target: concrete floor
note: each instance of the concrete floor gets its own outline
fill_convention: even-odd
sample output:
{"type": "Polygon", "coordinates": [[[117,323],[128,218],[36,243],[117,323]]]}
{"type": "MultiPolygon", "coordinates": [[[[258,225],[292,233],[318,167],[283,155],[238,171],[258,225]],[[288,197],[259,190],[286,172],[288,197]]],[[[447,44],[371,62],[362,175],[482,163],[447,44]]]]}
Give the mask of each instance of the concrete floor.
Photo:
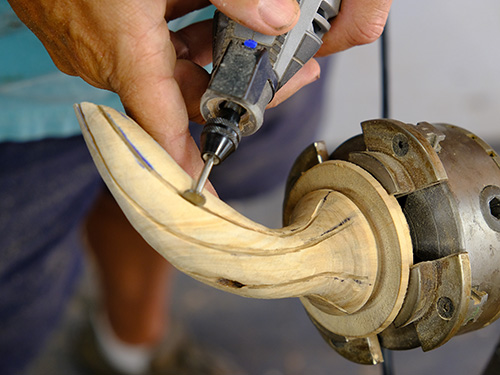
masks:
{"type": "MultiPolygon", "coordinates": [[[[390,24],[391,112],[393,118],[414,123],[423,120],[433,122],[447,122],[468,128],[491,143],[500,144],[500,135],[497,122],[500,117],[500,76],[499,69],[500,3],[493,0],[486,0],[472,4],[464,0],[444,1],[421,0],[417,2],[394,1],[390,24]]],[[[361,366],[350,363],[331,350],[321,339],[297,300],[263,301],[250,300],[213,290],[179,274],[174,297],[174,313],[185,322],[199,341],[229,353],[250,375],[278,375],[381,374],[381,367],[361,366]]],[[[325,108],[323,133],[320,138],[325,139],[331,149],[350,136],[360,132],[359,122],[380,116],[378,43],[370,46],[356,48],[339,55],[334,73],[331,77],[331,105],[325,108]]],[[[441,348],[428,353],[417,350],[394,353],[395,367],[397,375],[452,373],[456,375],[479,374],[500,335],[500,322],[485,329],[456,338],[441,348]]],[[[68,310],[66,321],[31,371],[29,375],[50,374],[78,375],[78,370],[72,365],[68,355],[74,333],[82,322],[83,298],[76,298],[68,310]]],[[[263,198],[234,204],[239,210],[267,225],[279,225],[281,190],[263,198]]]]}
{"type": "MultiPolygon", "coordinates": [[[[178,278],[174,310],[198,341],[212,349],[223,352],[251,375],[330,375],[337,374],[370,375],[381,374],[381,367],[356,365],[342,358],[327,346],[313,327],[299,303],[295,300],[265,301],[250,300],[221,293],[182,276],[178,278]]],[[[483,330],[455,338],[443,347],[428,353],[423,353],[420,349],[394,353],[395,374],[400,375],[442,374],[467,375],[479,375],[491,352],[497,339],[500,335],[500,325],[497,323],[483,330]]],[[[71,313],[68,315],[65,327],[53,340],[38,363],[30,370],[29,375],[92,375],[81,372],[71,359],[71,351],[75,335],[81,323],[81,304],[73,304],[71,313]]]]}

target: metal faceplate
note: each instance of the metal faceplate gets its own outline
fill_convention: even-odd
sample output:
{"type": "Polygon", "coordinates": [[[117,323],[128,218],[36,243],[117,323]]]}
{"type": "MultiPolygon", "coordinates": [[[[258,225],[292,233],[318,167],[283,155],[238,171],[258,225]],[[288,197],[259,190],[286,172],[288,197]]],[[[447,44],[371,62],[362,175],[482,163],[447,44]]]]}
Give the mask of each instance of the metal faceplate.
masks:
{"type": "MultiPolygon", "coordinates": [[[[491,323],[500,316],[500,159],[494,150],[472,133],[453,125],[421,123],[415,126],[392,120],[374,120],[362,123],[363,134],[347,141],[330,155],[330,160],[341,159],[356,164],[372,174],[390,194],[397,198],[409,225],[413,247],[414,264],[410,270],[410,277],[403,306],[391,325],[376,336],[353,338],[321,325],[317,320],[313,320],[323,336],[337,352],[354,362],[369,364],[382,361],[380,345],[390,349],[408,349],[420,346],[426,351],[440,346],[457,334],[481,328],[491,323]]],[[[287,187],[287,195],[299,178],[307,178],[307,168],[324,160],[325,148],[316,146],[303,153],[292,169],[287,187]]]]}

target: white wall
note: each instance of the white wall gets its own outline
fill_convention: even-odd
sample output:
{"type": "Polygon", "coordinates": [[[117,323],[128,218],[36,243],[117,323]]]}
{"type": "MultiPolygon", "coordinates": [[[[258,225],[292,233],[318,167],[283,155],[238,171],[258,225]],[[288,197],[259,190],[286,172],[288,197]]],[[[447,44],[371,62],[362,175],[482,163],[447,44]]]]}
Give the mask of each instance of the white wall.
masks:
{"type": "MultiPolygon", "coordinates": [[[[406,122],[415,123],[420,121],[446,122],[467,128],[491,143],[500,143],[500,2],[492,0],[466,1],[462,0],[424,0],[414,1],[394,0],[389,26],[391,93],[391,117],[406,122]]],[[[360,132],[359,123],[366,119],[380,117],[380,96],[379,43],[358,47],[339,54],[331,77],[329,99],[333,105],[326,106],[324,115],[325,127],[323,138],[330,144],[335,145],[349,137],[360,132]]]]}

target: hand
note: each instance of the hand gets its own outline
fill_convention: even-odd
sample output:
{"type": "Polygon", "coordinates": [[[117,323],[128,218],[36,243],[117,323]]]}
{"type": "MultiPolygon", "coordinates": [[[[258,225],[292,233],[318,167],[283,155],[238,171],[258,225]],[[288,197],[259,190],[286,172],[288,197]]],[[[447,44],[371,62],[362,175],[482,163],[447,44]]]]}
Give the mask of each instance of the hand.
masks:
{"type": "MultiPolygon", "coordinates": [[[[192,25],[176,33],[169,33],[167,21],[208,5],[206,0],[9,0],[12,7],[22,21],[27,24],[43,43],[58,68],[67,74],[79,76],[96,87],[112,90],[119,95],[127,112],[168,151],[171,156],[191,175],[197,175],[202,166],[197,148],[188,131],[188,119],[199,119],[199,100],[208,83],[209,77],[201,67],[211,61],[211,34],[209,21],[192,25]]],[[[330,53],[368,41],[383,28],[384,12],[391,1],[359,0],[344,0],[341,13],[334,22],[331,30],[325,37],[326,43],[320,53],[330,53]],[[360,23],[366,21],[367,26],[375,25],[375,32],[367,32],[360,23]]],[[[292,28],[300,15],[296,0],[211,0],[215,5],[230,17],[257,31],[273,35],[281,34],[292,28]]],[[[312,59],[276,96],[273,104],[283,100],[304,85],[319,77],[319,65],[312,59]]]]}
{"type": "MultiPolygon", "coordinates": [[[[203,165],[197,147],[188,130],[188,118],[198,119],[200,98],[208,83],[208,74],[200,67],[211,61],[211,26],[209,21],[190,26],[176,33],[169,33],[167,21],[211,4],[206,0],[8,0],[19,17],[40,39],[59,69],[67,74],[79,76],[92,85],[118,93],[128,113],[167,150],[172,157],[191,175],[197,175],[203,165]]],[[[247,24],[257,31],[277,35],[291,29],[299,17],[298,4],[293,0],[214,0],[213,3],[229,16],[247,24]]]]}
{"type": "Polygon", "coordinates": [[[383,32],[392,2],[392,0],[342,0],[340,12],[336,18],[332,21],[332,25],[329,31],[323,38],[323,45],[317,55],[323,56],[342,51],[355,46],[371,43],[378,39],[383,32]]]}

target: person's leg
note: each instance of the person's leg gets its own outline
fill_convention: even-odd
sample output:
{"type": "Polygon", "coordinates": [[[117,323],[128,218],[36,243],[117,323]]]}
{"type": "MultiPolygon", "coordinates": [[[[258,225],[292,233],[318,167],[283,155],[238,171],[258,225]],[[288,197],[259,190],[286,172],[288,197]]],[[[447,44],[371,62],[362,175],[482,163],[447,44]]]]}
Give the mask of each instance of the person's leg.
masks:
{"type": "Polygon", "coordinates": [[[100,281],[102,300],[102,310],[106,313],[112,328],[118,338],[126,343],[150,346],[158,343],[163,337],[168,327],[169,278],[173,267],[148,245],[130,224],[109,192],[104,191],[97,200],[86,221],[86,232],[89,248],[95,261],[100,281]]]}
{"type": "Polygon", "coordinates": [[[22,143],[0,143],[0,374],[20,374],[42,349],[48,337],[57,326],[60,318],[78,280],[82,264],[79,231],[81,220],[85,216],[102,184],[81,136],[73,138],[22,143]]]}
{"type": "Polygon", "coordinates": [[[89,248],[99,275],[100,285],[100,300],[91,317],[91,325],[82,332],[79,356],[86,368],[94,374],[158,374],[162,373],[220,375],[226,374],[237,375],[243,373],[228,358],[222,357],[209,349],[201,347],[189,337],[181,327],[183,322],[171,322],[169,308],[172,266],[149,246],[132,227],[110,194],[106,190],[98,199],[86,221],[86,235],[89,248]]]}

